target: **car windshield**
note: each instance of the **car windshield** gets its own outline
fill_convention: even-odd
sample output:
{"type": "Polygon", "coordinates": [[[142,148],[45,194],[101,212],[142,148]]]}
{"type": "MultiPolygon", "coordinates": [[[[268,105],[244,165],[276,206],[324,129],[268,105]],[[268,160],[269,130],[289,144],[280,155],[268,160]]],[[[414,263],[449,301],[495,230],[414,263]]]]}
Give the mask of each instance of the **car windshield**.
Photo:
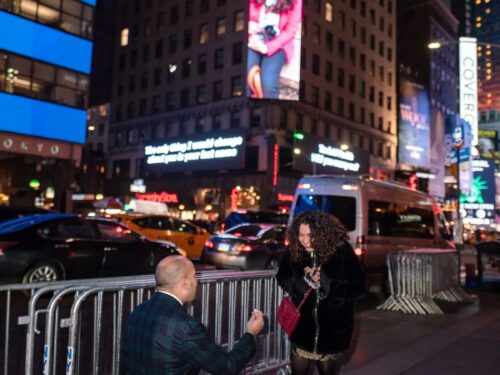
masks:
{"type": "Polygon", "coordinates": [[[234,227],[225,232],[228,234],[231,234],[240,237],[259,237],[268,229],[266,228],[262,228],[261,226],[257,225],[242,225],[240,226],[234,227]]]}

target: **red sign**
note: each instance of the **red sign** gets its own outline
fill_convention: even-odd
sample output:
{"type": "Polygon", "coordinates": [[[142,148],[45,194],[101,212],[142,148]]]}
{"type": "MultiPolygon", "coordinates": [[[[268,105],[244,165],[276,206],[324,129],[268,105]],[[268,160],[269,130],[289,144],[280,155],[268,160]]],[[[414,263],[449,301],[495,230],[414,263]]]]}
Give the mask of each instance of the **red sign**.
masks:
{"type": "Polygon", "coordinates": [[[277,193],[277,200],[281,202],[293,202],[294,198],[294,195],[290,194],[277,193]]]}
{"type": "Polygon", "coordinates": [[[178,203],[179,201],[177,194],[173,193],[162,192],[160,193],[147,193],[143,194],[139,193],[136,193],[136,199],[163,203],[178,203]]]}
{"type": "Polygon", "coordinates": [[[274,144],[273,159],[273,183],[272,181],[273,186],[277,186],[278,181],[279,153],[279,148],[278,144],[274,144]]]}

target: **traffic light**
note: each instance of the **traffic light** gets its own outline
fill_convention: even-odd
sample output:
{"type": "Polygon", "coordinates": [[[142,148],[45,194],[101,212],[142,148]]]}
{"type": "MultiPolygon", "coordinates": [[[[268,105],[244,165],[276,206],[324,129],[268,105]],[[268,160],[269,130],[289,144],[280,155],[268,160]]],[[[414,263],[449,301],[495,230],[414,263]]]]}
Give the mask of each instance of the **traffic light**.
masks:
{"type": "Polygon", "coordinates": [[[304,133],[296,131],[294,131],[293,136],[294,139],[299,140],[303,140],[305,138],[304,133]]]}

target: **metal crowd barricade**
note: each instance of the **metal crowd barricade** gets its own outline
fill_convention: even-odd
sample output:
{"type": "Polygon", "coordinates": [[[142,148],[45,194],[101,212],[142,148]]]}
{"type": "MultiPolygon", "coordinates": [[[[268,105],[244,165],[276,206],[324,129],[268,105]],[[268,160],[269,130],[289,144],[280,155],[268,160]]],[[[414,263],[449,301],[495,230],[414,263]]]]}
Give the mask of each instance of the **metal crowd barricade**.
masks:
{"type": "Polygon", "coordinates": [[[382,304],[376,308],[380,309],[398,311],[411,314],[443,314],[441,308],[435,303],[434,299],[439,299],[451,302],[471,302],[470,298],[460,286],[458,278],[458,261],[455,250],[427,249],[415,249],[390,253],[387,258],[388,278],[391,296],[382,304]]]}
{"type": "MultiPolygon", "coordinates": [[[[11,303],[6,303],[5,352],[3,367],[3,374],[17,374],[22,373],[18,358],[25,353],[24,374],[118,374],[120,366],[120,344],[127,317],[135,307],[151,296],[154,291],[154,280],[151,275],[134,277],[70,281],[24,286],[10,286],[0,289],[0,298],[5,290],[9,299],[13,290],[31,290],[28,306],[19,314],[13,314],[9,311],[11,303]],[[22,327],[27,341],[17,344],[18,353],[15,357],[8,341],[13,339],[9,333],[15,325],[18,334],[22,327]],[[14,367],[8,358],[15,358],[17,363],[14,367]]],[[[273,271],[237,272],[208,271],[198,274],[199,286],[197,297],[188,312],[204,323],[212,337],[225,349],[230,350],[244,331],[252,309],[256,308],[264,310],[269,319],[269,331],[259,338],[257,355],[245,370],[245,374],[255,374],[285,367],[288,363],[289,345],[275,318],[276,312],[282,293],[276,282],[273,271]]],[[[15,341],[22,341],[18,335],[15,341]]]]}

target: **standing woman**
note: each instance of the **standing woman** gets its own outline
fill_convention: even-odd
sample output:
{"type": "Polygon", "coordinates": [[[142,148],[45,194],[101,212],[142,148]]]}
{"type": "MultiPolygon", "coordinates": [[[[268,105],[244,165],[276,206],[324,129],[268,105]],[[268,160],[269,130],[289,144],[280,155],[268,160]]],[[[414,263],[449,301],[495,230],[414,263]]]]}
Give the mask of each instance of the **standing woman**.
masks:
{"type": "Polygon", "coordinates": [[[289,246],[281,262],[276,278],[281,288],[290,295],[297,307],[306,292],[311,288],[313,289],[302,306],[300,319],[295,330],[290,338],[291,346],[291,360],[292,374],[297,375],[307,374],[311,362],[315,362],[320,375],[328,375],[337,374],[337,361],[349,346],[352,334],[354,317],[353,299],[366,292],[365,279],[361,266],[348,241],[348,237],[345,229],[338,219],[321,211],[308,211],[300,214],[295,217],[288,233],[289,246]]]}
{"type": "Polygon", "coordinates": [[[293,55],[294,39],[301,23],[302,13],[302,0],[249,0],[248,56],[247,61],[247,80],[249,95],[256,98],[278,99],[280,90],[280,73],[284,64],[290,62],[293,55]]]}

